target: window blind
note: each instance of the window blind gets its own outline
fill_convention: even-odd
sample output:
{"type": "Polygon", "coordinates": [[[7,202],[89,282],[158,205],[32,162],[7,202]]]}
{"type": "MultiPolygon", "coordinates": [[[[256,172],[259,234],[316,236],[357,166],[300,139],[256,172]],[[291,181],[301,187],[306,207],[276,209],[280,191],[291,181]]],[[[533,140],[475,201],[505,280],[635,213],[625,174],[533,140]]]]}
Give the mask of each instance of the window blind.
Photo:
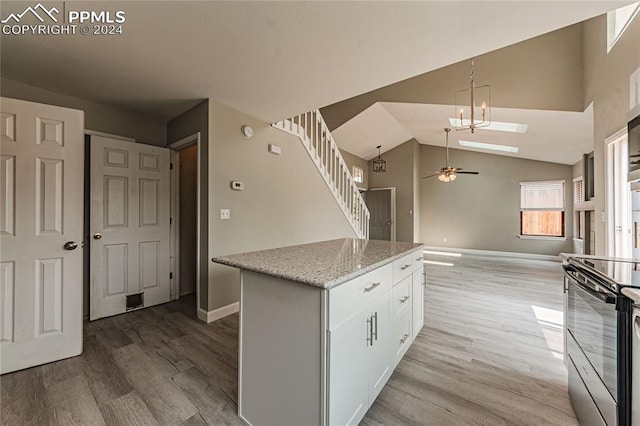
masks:
{"type": "Polygon", "coordinates": [[[584,186],[584,181],[582,177],[574,180],[574,203],[580,203],[585,201],[584,186]]]}
{"type": "Polygon", "coordinates": [[[565,207],[565,181],[539,181],[537,182],[521,182],[521,210],[541,210],[548,211],[552,210],[559,211],[564,211],[565,207]]]}

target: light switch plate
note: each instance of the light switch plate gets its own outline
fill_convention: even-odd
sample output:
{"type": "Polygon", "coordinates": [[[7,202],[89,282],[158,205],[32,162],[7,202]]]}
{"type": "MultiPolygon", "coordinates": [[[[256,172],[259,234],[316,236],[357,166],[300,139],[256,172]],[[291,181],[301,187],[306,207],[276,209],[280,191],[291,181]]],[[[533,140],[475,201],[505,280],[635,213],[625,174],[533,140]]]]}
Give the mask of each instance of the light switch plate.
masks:
{"type": "Polygon", "coordinates": [[[220,219],[225,220],[230,219],[230,209],[220,209],[220,219]]]}

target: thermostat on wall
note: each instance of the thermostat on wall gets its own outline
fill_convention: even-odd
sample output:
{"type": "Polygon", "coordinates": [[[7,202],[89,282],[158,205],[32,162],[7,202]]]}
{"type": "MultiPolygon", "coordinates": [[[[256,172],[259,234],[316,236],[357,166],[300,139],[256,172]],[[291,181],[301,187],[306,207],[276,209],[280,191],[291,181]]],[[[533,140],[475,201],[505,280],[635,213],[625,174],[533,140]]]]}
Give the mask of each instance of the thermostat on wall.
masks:
{"type": "Polygon", "coordinates": [[[268,147],[268,152],[273,154],[276,155],[280,155],[281,153],[281,147],[277,145],[271,144],[269,144],[268,147]]]}
{"type": "Polygon", "coordinates": [[[231,187],[233,190],[237,190],[240,191],[244,189],[244,183],[240,181],[232,181],[231,183],[231,187]]]}

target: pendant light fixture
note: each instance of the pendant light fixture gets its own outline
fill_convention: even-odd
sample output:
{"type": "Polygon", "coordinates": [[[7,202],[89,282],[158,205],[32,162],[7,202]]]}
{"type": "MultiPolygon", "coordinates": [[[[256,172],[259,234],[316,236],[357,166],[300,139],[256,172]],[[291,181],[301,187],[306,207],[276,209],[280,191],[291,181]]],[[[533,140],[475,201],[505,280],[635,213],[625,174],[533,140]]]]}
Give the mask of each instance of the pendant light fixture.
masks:
{"type": "Polygon", "coordinates": [[[477,128],[486,127],[491,124],[490,107],[491,86],[488,84],[481,86],[475,86],[474,75],[474,60],[472,57],[471,61],[470,84],[468,89],[457,91],[455,95],[456,115],[456,130],[470,130],[473,134],[477,128]]]}
{"type": "Polygon", "coordinates": [[[373,172],[386,172],[386,161],[382,159],[380,153],[381,145],[379,145],[378,147],[377,145],[378,153],[378,157],[374,160],[373,161],[373,172]]]}

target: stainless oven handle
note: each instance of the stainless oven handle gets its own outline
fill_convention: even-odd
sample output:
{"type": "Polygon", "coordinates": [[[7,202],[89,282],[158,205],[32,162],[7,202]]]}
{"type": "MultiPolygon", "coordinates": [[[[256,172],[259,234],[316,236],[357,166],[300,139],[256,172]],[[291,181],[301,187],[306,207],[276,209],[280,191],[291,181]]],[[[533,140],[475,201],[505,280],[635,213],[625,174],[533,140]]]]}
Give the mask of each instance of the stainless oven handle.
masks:
{"type": "Polygon", "coordinates": [[[570,283],[576,286],[593,297],[598,299],[603,302],[609,304],[616,304],[616,297],[614,294],[607,291],[600,290],[600,291],[593,289],[586,285],[579,282],[573,277],[571,275],[567,275],[568,279],[569,279],[570,283]]]}

